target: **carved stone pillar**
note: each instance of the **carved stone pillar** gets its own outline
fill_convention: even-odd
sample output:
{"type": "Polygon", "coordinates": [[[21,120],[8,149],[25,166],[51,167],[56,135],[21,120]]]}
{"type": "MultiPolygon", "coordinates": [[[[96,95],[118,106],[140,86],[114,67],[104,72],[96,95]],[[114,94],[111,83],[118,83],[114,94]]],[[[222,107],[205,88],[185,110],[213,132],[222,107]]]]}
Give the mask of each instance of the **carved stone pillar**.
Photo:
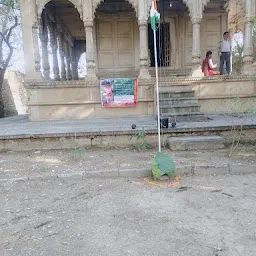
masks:
{"type": "Polygon", "coordinates": [[[76,61],[75,55],[74,46],[70,46],[70,50],[71,68],[72,78],[73,80],[77,80],[78,79],[78,75],[76,61]]]}
{"type": "Polygon", "coordinates": [[[58,46],[57,42],[57,38],[56,23],[51,22],[50,24],[49,22],[50,38],[50,42],[52,50],[52,56],[53,66],[53,70],[54,80],[60,80],[59,69],[57,54],[58,46]]]}
{"type": "Polygon", "coordinates": [[[65,81],[67,79],[66,77],[66,73],[65,56],[65,52],[64,47],[65,49],[63,34],[61,33],[58,38],[59,42],[59,48],[60,60],[61,76],[61,80],[65,81]]]}
{"type": "Polygon", "coordinates": [[[38,24],[38,19],[36,11],[36,0],[19,0],[20,5],[21,15],[22,25],[21,23],[22,29],[23,39],[24,51],[25,69],[26,73],[25,78],[27,80],[41,80],[42,76],[41,77],[40,62],[40,58],[38,42],[38,26],[40,30],[40,24],[38,24]]]}
{"type": "Polygon", "coordinates": [[[32,31],[34,47],[34,54],[35,70],[38,73],[42,72],[41,71],[41,62],[39,46],[38,37],[38,31],[39,25],[38,27],[38,22],[34,22],[32,27],[32,31]]]}
{"type": "Polygon", "coordinates": [[[71,66],[70,53],[69,46],[69,42],[66,42],[65,47],[66,63],[66,68],[67,80],[72,80],[71,66]]]}
{"type": "Polygon", "coordinates": [[[256,68],[252,66],[253,62],[253,41],[252,32],[253,24],[253,20],[249,19],[247,19],[245,23],[244,38],[244,47],[243,64],[242,73],[245,75],[255,75],[256,73],[256,68]]]}
{"type": "Polygon", "coordinates": [[[192,18],[193,35],[192,55],[192,64],[200,64],[201,60],[201,55],[200,38],[200,25],[201,19],[194,18],[193,20],[192,18]]]}
{"type": "Polygon", "coordinates": [[[244,47],[243,60],[243,64],[242,73],[245,75],[256,75],[256,66],[253,66],[253,39],[252,32],[254,21],[254,19],[256,15],[256,5],[255,0],[246,0],[244,1],[245,11],[245,18],[244,39],[244,47]]]}
{"type": "Polygon", "coordinates": [[[177,65],[176,51],[177,51],[176,41],[177,37],[176,36],[176,32],[175,19],[173,18],[171,18],[170,23],[170,34],[171,50],[171,67],[175,68],[179,67],[177,65]]]}
{"type": "Polygon", "coordinates": [[[200,36],[200,28],[201,18],[196,18],[198,17],[190,19],[192,20],[193,34],[192,53],[192,76],[195,77],[200,77],[203,75],[201,71],[201,55],[200,36]]]}
{"type": "Polygon", "coordinates": [[[42,17],[40,27],[40,35],[41,47],[42,59],[43,77],[46,79],[50,79],[50,69],[48,51],[48,32],[46,18],[45,10],[42,15],[42,17]]]}
{"type": "Polygon", "coordinates": [[[148,70],[148,38],[147,36],[148,24],[146,20],[144,21],[140,21],[139,24],[140,42],[140,68],[139,79],[148,80],[152,79],[151,78],[151,77],[148,70]]]}
{"type": "Polygon", "coordinates": [[[91,22],[84,22],[86,35],[86,50],[87,68],[87,73],[86,80],[92,81],[96,81],[98,80],[96,75],[95,68],[95,55],[94,51],[93,32],[93,23],[91,22]]]}

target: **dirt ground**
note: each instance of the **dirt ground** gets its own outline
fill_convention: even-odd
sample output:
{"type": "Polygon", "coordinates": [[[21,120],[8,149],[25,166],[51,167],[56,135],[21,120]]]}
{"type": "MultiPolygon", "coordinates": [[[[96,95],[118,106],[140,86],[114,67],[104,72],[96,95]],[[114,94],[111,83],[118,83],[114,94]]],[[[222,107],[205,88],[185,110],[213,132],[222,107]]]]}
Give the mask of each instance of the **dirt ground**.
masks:
{"type": "MultiPolygon", "coordinates": [[[[105,150],[99,149],[91,150],[87,150],[83,148],[78,148],[74,150],[41,151],[21,152],[0,152],[0,179],[24,177],[43,176],[63,174],[78,172],[106,171],[116,169],[150,168],[154,154],[156,153],[156,150],[150,150],[138,152],[137,150],[125,149],[127,150],[105,150]]],[[[168,154],[171,154],[177,166],[188,165],[214,165],[235,164],[256,165],[256,147],[248,145],[246,146],[241,146],[229,157],[230,150],[228,149],[208,152],[204,151],[172,152],[168,150],[164,151],[168,154]]]]}
{"type": "MultiPolygon", "coordinates": [[[[196,177],[182,177],[181,188],[161,188],[148,184],[142,179],[129,178],[109,179],[78,179],[70,178],[50,179],[46,177],[56,174],[118,169],[149,168],[156,150],[138,152],[134,150],[86,150],[82,147],[75,150],[16,152],[0,152],[0,256],[38,256],[61,256],[66,255],[73,256],[121,256],[125,255],[144,256],[163,256],[167,255],[184,256],[256,256],[256,214],[256,186],[256,174],[212,176],[205,172],[196,177]],[[27,181],[16,181],[12,178],[39,176],[47,178],[27,181]]],[[[173,156],[177,166],[196,164],[221,165],[230,163],[256,165],[256,155],[255,146],[240,146],[230,158],[228,149],[212,152],[175,152],[165,151],[173,156]]]]}
{"type": "Polygon", "coordinates": [[[55,256],[71,255],[78,256],[121,256],[125,255],[142,256],[173,256],[256,256],[256,214],[256,185],[256,174],[239,175],[186,177],[182,178],[182,189],[172,188],[163,189],[146,184],[142,179],[89,179],[85,180],[71,179],[66,179],[38,181],[14,181],[0,182],[0,256],[6,256],[55,256]]]}

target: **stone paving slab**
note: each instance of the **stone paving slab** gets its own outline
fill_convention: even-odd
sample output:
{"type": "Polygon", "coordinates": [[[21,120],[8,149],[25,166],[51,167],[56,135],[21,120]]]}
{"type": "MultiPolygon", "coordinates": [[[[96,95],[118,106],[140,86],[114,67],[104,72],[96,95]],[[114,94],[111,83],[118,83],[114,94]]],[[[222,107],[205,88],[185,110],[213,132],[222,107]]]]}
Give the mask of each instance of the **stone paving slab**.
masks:
{"type": "MultiPolygon", "coordinates": [[[[157,127],[155,118],[151,116],[136,117],[114,118],[97,119],[75,120],[45,121],[35,122],[30,121],[27,116],[16,116],[14,117],[0,119],[0,139],[11,138],[20,138],[38,136],[43,136],[47,137],[52,136],[75,135],[98,134],[96,135],[107,134],[113,135],[118,134],[128,134],[135,131],[131,129],[132,124],[136,124],[136,130],[145,129],[145,132],[150,133],[157,133],[157,127]]],[[[164,133],[187,132],[191,131],[212,130],[228,130],[232,127],[236,126],[241,127],[242,125],[244,129],[256,128],[256,116],[246,115],[242,115],[239,117],[210,115],[208,121],[198,122],[178,122],[176,128],[167,129],[162,131],[164,133]]]]}

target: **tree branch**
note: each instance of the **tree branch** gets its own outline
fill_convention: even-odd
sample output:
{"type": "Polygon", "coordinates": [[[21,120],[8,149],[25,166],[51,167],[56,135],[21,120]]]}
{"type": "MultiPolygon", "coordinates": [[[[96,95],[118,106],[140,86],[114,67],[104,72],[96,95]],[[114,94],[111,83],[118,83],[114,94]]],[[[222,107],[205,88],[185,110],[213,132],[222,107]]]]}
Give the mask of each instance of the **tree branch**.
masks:
{"type": "Polygon", "coordinates": [[[18,25],[18,18],[19,17],[15,16],[15,22],[10,28],[6,36],[5,33],[0,32],[0,35],[3,41],[5,42],[9,49],[9,53],[7,58],[6,59],[3,64],[2,70],[5,71],[8,66],[10,61],[13,54],[13,51],[14,49],[10,43],[10,36],[11,36],[13,31],[18,25]]]}
{"type": "Polygon", "coordinates": [[[14,29],[19,25],[18,22],[18,17],[16,16],[14,17],[15,21],[13,26],[11,26],[9,30],[6,38],[9,43],[9,40],[13,30],[14,29]]]}

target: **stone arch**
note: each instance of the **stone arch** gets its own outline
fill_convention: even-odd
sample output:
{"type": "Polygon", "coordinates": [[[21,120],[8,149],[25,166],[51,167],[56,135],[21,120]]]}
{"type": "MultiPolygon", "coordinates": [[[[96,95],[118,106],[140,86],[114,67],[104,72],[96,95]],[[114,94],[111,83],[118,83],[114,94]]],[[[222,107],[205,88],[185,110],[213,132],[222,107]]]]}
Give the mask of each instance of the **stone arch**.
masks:
{"type": "MultiPolygon", "coordinates": [[[[37,0],[37,14],[40,19],[42,12],[45,7],[51,0],[37,0]]],[[[67,0],[71,3],[72,3],[77,10],[79,14],[81,19],[82,19],[83,15],[82,9],[82,5],[80,0],[67,0]]]]}
{"type": "MultiPolygon", "coordinates": [[[[187,7],[189,11],[190,14],[192,10],[192,8],[193,0],[182,0],[182,1],[187,7]]],[[[147,9],[148,17],[149,15],[149,14],[152,4],[152,0],[146,0],[148,1],[147,4],[148,4],[147,9]]]]}
{"type": "MultiPolygon", "coordinates": [[[[103,4],[105,0],[96,0],[94,1],[93,2],[93,19],[95,16],[95,14],[98,7],[102,2],[103,4]]],[[[124,0],[128,2],[129,2],[133,9],[134,9],[136,16],[136,17],[138,16],[138,12],[137,7],[136,0],[124,0]]]]}

